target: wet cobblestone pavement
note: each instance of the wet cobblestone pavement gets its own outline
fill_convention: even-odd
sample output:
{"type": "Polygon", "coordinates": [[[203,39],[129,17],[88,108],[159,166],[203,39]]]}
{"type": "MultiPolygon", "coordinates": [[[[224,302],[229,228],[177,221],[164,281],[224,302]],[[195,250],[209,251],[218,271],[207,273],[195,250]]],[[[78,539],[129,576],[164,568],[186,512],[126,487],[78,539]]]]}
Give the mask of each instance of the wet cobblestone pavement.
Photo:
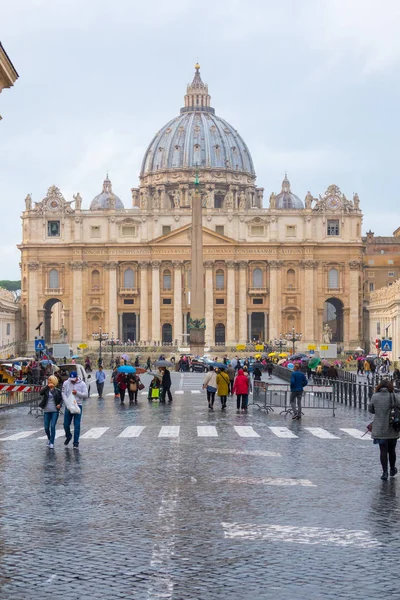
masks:
{"type": "Polygon", "coordinates": [[[54,452],[46,448],[41,418],[28,415],[26,406],[0,413],[0,464],[1,496],[0,505],[1,599],[84,599],[88,598],[183,599],[359,599],[398,598],[399,516],[399,479],[381,482],[378,451],[369,438],[357,439],[370,418],[365,411],[339,407],[335,418],[329,411],[306,410],[302,422],[250,408],[248,414],[238,414],[232,399],[223,413],[216,402],[214,412],[208,412],[204,393],[198,393],[202,376],[173,374],[173,385],[179,392],[171,405],[150,404],[143,394],[137,406],[122,405],[110,395],[111,387],[108,383],[103,401],[92,395],[83,410],[81,443],[78,451],[63,445],[64,437],[57,438],[54,452]]]}

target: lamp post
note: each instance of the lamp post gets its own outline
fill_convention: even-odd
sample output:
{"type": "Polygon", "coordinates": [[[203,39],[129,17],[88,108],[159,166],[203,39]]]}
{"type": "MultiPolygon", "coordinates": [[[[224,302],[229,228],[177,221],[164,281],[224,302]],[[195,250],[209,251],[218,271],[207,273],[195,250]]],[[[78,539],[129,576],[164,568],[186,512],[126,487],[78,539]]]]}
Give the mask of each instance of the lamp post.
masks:
{"type": "Polygon", "coordinates": [[[292,331],[288,332],[285,336],[287,341],[291,342],[293,346],[293,352],[291,353],[295,354],[295,345],[296,341],[301,341],[302,337],[302,333],[296,333],[295,331],[295,327],[292,327],[292,331]]]}
{"type": "Polygon", "coordinates": [[[92,336],[93,340],[98,341],[99,341],[99,351],[98,366],[102,366],[102,342],[108,340],[109,335],[107,334],[109,333],[102,332],[102,328],[103,327],[99,326],[99,332],[97,333],[93,333],[92,336]]]}
{"type": "Polygon", "coordinates": [[[111,368],[115,367],[114,366],[114,361],[113,356],[114,350],[113,350],[115,342],[114,339],[114,335],[112,331],[111,343],[111,368]]]}

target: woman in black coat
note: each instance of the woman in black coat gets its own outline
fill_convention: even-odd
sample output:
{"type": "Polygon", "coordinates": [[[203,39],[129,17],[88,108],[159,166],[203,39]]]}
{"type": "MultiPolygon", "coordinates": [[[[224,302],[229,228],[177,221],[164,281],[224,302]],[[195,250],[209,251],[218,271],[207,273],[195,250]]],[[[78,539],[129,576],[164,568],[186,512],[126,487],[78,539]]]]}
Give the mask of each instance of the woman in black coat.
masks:
{"type": "Polygon", "coordinates": [[[56,424],[59,416],[59,412],[62,402],[62,397],[60,389],[57,387],[58,383],[58,378],[53,375],[48,378],[48,383],[40,392],[42,399],[38,406],[43,409],[44,421],[44,427],[48,440],[47,445],[50,449],[54,449],[54,445],[56,430],[56,424]]]}

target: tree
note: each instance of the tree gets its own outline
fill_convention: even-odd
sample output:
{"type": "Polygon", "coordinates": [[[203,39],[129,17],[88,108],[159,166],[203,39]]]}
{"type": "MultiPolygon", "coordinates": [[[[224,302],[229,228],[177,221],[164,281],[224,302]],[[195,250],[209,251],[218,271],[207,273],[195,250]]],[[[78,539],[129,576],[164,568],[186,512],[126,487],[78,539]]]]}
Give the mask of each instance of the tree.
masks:
{"type": "Polygon", "coordinates": [[[0,282],[0,287],[6,289],[10,291],[19,291],[21,288],[21,280],[17,281],[3,280],[1,281],[0,282]]]}

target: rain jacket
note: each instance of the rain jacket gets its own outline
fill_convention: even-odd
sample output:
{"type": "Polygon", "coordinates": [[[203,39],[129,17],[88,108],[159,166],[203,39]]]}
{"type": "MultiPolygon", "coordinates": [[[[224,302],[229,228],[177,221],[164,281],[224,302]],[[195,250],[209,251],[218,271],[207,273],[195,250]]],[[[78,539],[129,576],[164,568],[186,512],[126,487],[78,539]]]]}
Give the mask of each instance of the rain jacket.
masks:
{"type": "Polygon", "coordinates": [[[247,395],[249,392],[249,380],[248,376],[245,375],[243,370],[239,369],[238,375],[235,379],[233,389],[233,393],[239,395],[243,394],[247,395]]]}
{"type": "Polygon", "coordinates": [[[218,396],[227,396],[229,392],[229,384],[230,382],[229,377],[226,372],[221,372],[217,374],[217,392],[218,396]]]}
{"type": "Polygon", "coordinates": [[[78,378],[75,384],[68,378],[64,383],[62,389],[62,398],[64,402],[71,394],[74,389],[77,391],[77,394],[75,395],[77,404],[82,406],[82,401],[88,397],[88,390],[85,382],[78,378]]]}

